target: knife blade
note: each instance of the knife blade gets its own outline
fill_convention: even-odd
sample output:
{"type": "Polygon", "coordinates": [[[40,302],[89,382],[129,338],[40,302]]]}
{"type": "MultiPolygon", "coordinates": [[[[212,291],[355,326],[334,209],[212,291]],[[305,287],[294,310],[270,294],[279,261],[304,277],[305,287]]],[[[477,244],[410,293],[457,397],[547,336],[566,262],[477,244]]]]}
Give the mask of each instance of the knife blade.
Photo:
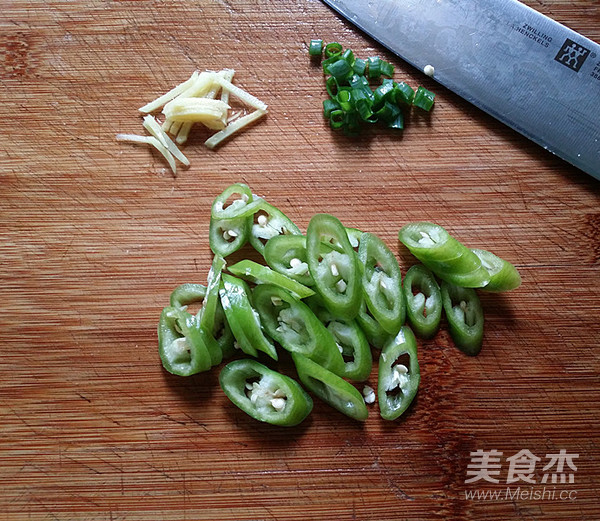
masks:
{"type": "Polygon", "coordinates": [[[433,79],[538,144],[596,178],[600,180],[600,45],[542,14],[515,0],[338,0],[322,0],[328,5],[367,34],[407,62],[422,71],[428,64],[434,68],[433,79]]]}

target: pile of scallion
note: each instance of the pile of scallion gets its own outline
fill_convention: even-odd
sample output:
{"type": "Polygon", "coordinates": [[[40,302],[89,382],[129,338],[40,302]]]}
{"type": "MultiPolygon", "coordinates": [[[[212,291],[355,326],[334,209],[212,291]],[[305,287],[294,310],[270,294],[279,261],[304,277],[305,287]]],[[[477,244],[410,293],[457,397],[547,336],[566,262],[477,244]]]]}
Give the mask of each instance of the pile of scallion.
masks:
{"type": "Polygon", "coordinates": [[[392,129],[404,129],[406,114],[413,106],[425,111],[430,111],[434,104],[435,94],[422,86],[418,87],[416,91],[405,82],[397,82],[393,80],[394,66],[379,57],[370,57],[366,59],[356,58],[352,50],[343,48],[341,44],[334,42],[324,45],[323,40],[312,39],[309,46],[309,55],[320,60],[326,79],[326,87],[329,98],[323,101],[324,116],[329,120],[332,129],[341,129],[346,135],[357,136],[364,127],[370,124],[379,124],[392,129]]]}

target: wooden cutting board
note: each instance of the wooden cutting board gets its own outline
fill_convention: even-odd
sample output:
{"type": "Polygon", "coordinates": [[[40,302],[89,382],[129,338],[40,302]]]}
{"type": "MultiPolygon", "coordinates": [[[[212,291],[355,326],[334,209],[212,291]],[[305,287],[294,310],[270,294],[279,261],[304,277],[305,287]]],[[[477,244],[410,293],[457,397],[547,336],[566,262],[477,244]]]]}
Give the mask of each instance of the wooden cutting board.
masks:
{"type": "MultiPolygon", "coordinates": [[[[0,15],[0,94],[4,115],[0,123],[0,290],[2,299],[0,377],[0,519],[5,520],[442,520],[600,520],[599,492],[600,184],[467,104],[359,33],[317,0],[27,2],[16,0],[3,3],[0,15]],[[503,295],[481,294],[487,323],[482,354],[468,358],[455,349],[445,327],[433,340],[418,343],[422,382],[414,407],[397,422],[384,422],[373,405],[368,421],[359,425],[319,402],[304,424],[291,430],[256,423],[228,402],[218,386],[218,370],[188,378],[171,377],[162,369],[157,355],[156,324],[174,286],[184,282],[205,282],[211,258],[207,237],[211,200],[231,182],[245,182],[305,228],[314,212],[334,213],[347,225],[378,234],[397,254],[404,271],[415,261],[398,245],[397,232],[407,221],[436,221],[469,246],[489,249],[513,262],[522,273],[523,287],[503,295]],[[235,82],[269,104],[269,117],[214,152],[202,147],[207,134],[196,130],[184,150],[192,165],[172,176],[160,155],[146,148],[115,142],[117,132],[144,133],[137,108],[198,70],[235,68],[235,82]],[[323,76],[306,55],[306,42],[315,37],[338,41],[361,57],[380,55],[396,65],[396,78],[435,90],[438,102],[430,117],[414,117],[402,135],[375,132],[360,140],[331,133],[322,119],[323,76]],[[497,458],[498,468],[482,465],[482,457],[497,458]]],[[[600,5],[590,0],[529,0],[529,5],[600,42],[600,5]]],[[[376,368],[368,383],[376,385],[376,368]]]]}

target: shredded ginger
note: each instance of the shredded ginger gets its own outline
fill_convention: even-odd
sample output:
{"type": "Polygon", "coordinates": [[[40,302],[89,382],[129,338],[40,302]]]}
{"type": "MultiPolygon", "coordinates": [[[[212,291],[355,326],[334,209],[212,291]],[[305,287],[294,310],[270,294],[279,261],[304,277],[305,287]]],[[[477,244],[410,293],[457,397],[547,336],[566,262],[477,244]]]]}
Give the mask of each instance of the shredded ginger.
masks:
{"type": "Polygon", "coordinates": [[[267,105],[251,94],[232,83],[234,71],[229,68],[218,72],[208,71],[201,72],[195,71],[190,78],[139,109],[144,115],[143,126],[152,135],[146,136],[131,134],[117,134],[117,140],[150,145],[157,149],[166,159],[175,175],[178,161],[187,166],[191,163],[176,145],[184,145],[194,124],[201,124],[210,129],[217,131],[205,141],[205,146],[212,149],[245,127],[267,114],[267,105]],[[233,112],[230,105],[230,97],[235,97],[247,107],[254,110],[233,112]],[[161,109],[164,117],[162,123],[151,114],[161,109]]]}

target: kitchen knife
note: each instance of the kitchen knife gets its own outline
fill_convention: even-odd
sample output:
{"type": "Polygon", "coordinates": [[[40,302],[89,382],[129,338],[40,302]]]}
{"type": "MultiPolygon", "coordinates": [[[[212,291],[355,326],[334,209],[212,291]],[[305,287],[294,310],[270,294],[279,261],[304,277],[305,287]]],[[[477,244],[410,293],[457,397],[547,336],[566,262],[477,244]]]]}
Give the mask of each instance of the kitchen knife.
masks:
{"type": "Polygon", "coordinates": [[[324,0],[328,5],[377,41],[421,71],[429,64],[434,68],[433,79],[535,142],[600,180],[600,45],[515,0],[324,0]]]}

